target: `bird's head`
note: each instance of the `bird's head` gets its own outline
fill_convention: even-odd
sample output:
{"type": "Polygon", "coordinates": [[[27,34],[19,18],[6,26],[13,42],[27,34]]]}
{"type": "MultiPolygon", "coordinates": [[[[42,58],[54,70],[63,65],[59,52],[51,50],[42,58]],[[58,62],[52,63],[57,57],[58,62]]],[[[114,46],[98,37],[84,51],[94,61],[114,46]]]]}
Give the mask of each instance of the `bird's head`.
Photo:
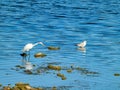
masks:
{"type": "Polygon", "coordinates": [[[84,42],[87,43],[86,39],[84,42]]]}
{"type": "Polygon", "coordinates": [[[44,42],[38,42],[38,44],[41,44],[42,46],[46,46],[42,43],[44,42]]]}

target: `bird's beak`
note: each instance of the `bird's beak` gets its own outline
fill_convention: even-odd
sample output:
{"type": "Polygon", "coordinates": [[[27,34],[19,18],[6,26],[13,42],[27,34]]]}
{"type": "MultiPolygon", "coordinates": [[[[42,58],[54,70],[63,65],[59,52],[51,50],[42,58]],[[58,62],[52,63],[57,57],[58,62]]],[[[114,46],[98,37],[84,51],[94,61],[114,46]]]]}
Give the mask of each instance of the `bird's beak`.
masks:
{"type": "Polygon", "coordinates": [[[41,42],[39,43],[43,46],[44,46],[46,45],[41,42]]]}

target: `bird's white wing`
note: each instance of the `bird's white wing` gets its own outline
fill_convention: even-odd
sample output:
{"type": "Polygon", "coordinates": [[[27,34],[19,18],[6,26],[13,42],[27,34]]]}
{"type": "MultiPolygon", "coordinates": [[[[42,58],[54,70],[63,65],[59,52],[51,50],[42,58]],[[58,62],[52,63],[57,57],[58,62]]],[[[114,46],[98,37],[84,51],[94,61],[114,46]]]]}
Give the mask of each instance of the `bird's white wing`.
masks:
{"type": "Polygon", "coordinates": [[[82,48],[86,46],[86,41],[84,41],[78,44],[76,45],[82,48]]]}
{"type": "Polygon", "coordinates": [[[25,52],[26,52],[33,48],[33,44],[31,43],[29,43],[25,45],[22,51],[25,52]]]}

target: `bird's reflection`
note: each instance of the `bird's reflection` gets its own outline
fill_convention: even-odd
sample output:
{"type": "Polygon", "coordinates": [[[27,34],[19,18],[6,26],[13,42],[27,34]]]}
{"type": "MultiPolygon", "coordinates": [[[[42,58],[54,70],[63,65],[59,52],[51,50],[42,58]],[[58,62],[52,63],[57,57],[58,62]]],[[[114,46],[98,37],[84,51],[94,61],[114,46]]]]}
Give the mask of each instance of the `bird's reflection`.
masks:
{"type": "Polygon", "coordinates": [[[33,68],[33,64],[31,62],[26,59],[26,57],[29,55],[25,53],[23,53],[19,55],[23,56],[22,57],[22,65],[25,69],[26,70],[32,70],[33,68]]]}
{"type": "Polygon", "coordinates": [[[31,62],[24,60],[22,60],[22,65],[25,69],[26,70],[33,70],[33,64],[31,62]]]}
{"type": "Polygon", "coordinates": [[[76,48],[79,50],[83,53],[85,54],[86,52],[86,48],[85,47],[87,43],[86,39],[85,41],[82,42],[77,44],[78,47],[76,48]]]}
{"type": "Polygon", "coordinates": [[[80,48],[80,47],[77,49],[84,53],[86,53],[86,48],[80,48]]]}
{"type": "Polygon", "coordinates": [[[24,65],[25,66],[25,70],[33,70],[33,64],[30,62],[26,61],[24,65]]]}

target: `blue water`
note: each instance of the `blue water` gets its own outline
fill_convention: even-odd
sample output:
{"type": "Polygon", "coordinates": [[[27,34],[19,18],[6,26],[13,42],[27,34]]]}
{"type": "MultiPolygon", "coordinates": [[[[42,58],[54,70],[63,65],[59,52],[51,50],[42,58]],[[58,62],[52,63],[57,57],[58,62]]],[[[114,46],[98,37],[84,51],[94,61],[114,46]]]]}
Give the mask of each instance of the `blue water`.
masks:
{"type": "Polygon", "coordinates": [[[2,0],[0,3],[0,52],[1,50],[0,59],[0,81],[4,86],[9,84],[13,85],[18,82],[30,83],[30,85],[38,87],[38,86],[43,87],[54,87],[52,86],[60,87],[64,86],[65,87],[69,87],[61,90],[108,90],[120,90],[120,76],[114,76],[115,73],[120,73],[120,0],[2,0]],[[38,66],[42,66],[46,67],[47,63],[53,63],[53,65],[57,65],[69,68],[72,64],[74,68],[75,67],[80,67],[85,68],[90,71],[97,72],[97,75],[92,74],[90,75],[83,74],[82,72],[75,70],[74,69],[71,73],[67,73],[66,70],[59,71],[64,74],[67,78],[66,80],[62,80],[56,76],[57,71],[47,71],[50,73],[43,73],[36,75],[31,75],[25,74],[22,70],[18,71],[14,70],[16,65],[21,65],[21,61],[22,59],[20,55],[21,51],[25,44],[30,43],[35,43],[39,41],[41,41],[47,46],[57,46],[61,49],[56,51],[51,51],[44,47],[39,45],[35,47],[31,50],[31,57],[30,62],[38,66]],[[84,40],[87,40],[86,52],[81,52],[83,51],[76,49],[78,48],[74,45],[84,40]],[[41,52],[47,54],[47,56],[43,58],[34,58],[34,54],[37,52],[41,52]]]}

